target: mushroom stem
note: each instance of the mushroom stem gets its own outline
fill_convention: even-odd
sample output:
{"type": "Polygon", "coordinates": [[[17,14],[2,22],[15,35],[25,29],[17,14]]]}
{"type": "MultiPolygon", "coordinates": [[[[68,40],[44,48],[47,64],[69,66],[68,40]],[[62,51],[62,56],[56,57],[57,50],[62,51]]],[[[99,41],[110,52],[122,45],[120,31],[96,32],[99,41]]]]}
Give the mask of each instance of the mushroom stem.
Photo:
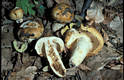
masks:
{"type": "Polygon", "coordinates": [[[75,45],[74,44],[74,48],[72,52],[72,56],[69,61],[69,66],[72,67],[80,65],[83,61],[87,55],[90,51],[90,49],[91,51],[93,46],[91,41],[89,37],[85,34],[85,36],[84,34],[81,38],[77,39],[77,41],[75,45]]]}
{"type": "Polygon", "coordinates": [[[23,19],[20,19],[16,20],[16,23],[22,23],[23,21],[23,19]]]}

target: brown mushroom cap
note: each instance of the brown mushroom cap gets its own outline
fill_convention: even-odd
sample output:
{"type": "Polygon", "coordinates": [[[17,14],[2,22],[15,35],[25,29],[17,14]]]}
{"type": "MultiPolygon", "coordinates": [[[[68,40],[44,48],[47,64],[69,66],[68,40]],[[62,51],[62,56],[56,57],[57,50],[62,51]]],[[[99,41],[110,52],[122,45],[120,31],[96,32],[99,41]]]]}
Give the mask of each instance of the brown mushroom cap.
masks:
{"type": "Polygon", "coordinates": [[[102,49],[104,43],[103,39],[101,35],[95,28],[91,27],[84,27],[82,24],[81,27],[79,30],[79,31],[75,29],[73,29],[73,28],[66,32],[65,41],[65,45],[72,53],[72,55],[70,59],[69,58],[69,63],[70,67],[76,66],[80,65],[85,58],[86,56],[90,56],[95,55],[102,49]]]}
{"type": "Polygon", "coordinates": [[[91,27],[84,27],[82,24],[80,28],[81,32],[80,33],[77,31],[72,29],[67,32],[65,38],[65,44],[68,49],[73,50],[73,47],[76,43],[77,39],[81,37],[81,36],[85,34],[86,35],[89,37],[90,37],[91,41],[93,45],[93,46],[92,50],[86,55],[89,56],[96,55],[102,48],[104,44],[104,41],[102,36],[95,28],[91,27]]]}
{"type": "Polygon", "coordinates": [[[63,23],[67,23],[73,20],[74,16],[74,13],[69,5],[64,3],[60,3],[62,4],[58,4],[53,8],[52,13],[53,18],[58,21],[63,23]]]}
{"type": "Polygon", "coordinates": [[[41,37],[42,33],[43,35],[44,28],[43,24],[35,21],[28,21],[24,22],[20,27],[20,31],[19,29],[18,35],[21,41],[22,40],[23,41],[31,39],[33,40],[34,39],[39,39],[37,38],[41,37]]]}
{"type": "Polygon", "coordinates": [[[13,9],[10,13],[10,18],[14,20],[22,19],[23,17],[24,12],[21,8],[17,7],[13,9]]]}
{"type": "Polygon", "coordinates": [[[98,53],[102,48],[104,44],[104,40],[102,36],[96,29],[92,27],[87,27],[89,26],[85,27],[82,25],[81,24],[81,29],[90,37],[93,44],[93,48],[92,51],[89,52],[87,56],[90,56],[98,54],[98,53]]]}

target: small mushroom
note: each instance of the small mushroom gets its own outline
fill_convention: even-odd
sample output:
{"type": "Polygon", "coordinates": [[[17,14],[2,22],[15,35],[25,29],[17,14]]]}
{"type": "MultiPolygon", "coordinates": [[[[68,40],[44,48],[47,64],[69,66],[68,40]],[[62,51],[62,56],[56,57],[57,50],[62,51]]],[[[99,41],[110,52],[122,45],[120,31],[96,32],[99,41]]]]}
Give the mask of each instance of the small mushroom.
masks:
{"type": "Polygon", "coordinates": [[[102,36],[101,35],[95,28],[91,27],[84,27],[82,24],[80,30],[82,31],[78,31],[74,29],[73,28],[69,30],[66,34],[65,39],[65,45],[72,53],[72,55],[70,59],[69,58],[69,63],[70,67],[75,66],[79,66],[85,58],[87,56],[92,56],[97,54],[102,48],[104,44],[104,41],[102,36]]]}
{"type": "Polygon", "coordinates": [[[17,7],[15,7],[15,8],[11,10],[10,15],[9,15],[12,20],[16,20],[17,23],[19,23],[23,22],[23,16],[24,12],[21,8],[17,7]]]}
{"type": "Polygon", "coordinates": [[[65,26],[65,24],[71,22],[73,20],[74,16],[74,12],[70,6],[69,5],[64,3],[59,3],[61,4],[58,4],[54,7],[52,11],[52,15],[56,22],[57,20],[57,23],[54,23],[52,26],[52,30],[55,32],[65,26]]]}
{"type": "Polygon", "coordinates": [[[13,46],[17,52],[24,53],[22,52],[26,51],[27,47],[28,49],[28,45],[29,44],[18,41],[14,40],[13,42],[13,46]]]}
{"type": "Polygon", "coordinates": [[[72,21],[74,17],[74,12],[71,7],[67,4],[63,3],[59,4],[58,4],[53,8],[52,13],[53,18],[57,21],[63,23],[67,23],[72,21]]]}
{"type": "Polygon", "coordinates": [[[63,52],[64,48],[64,43],[62,39],[57,37],[52,36],[50,37],[46,37],[40,38],[37,42],[35,46],[35,49],[38,55],[47,57],[47,59],[51,68],[52,68],[53,72],[60,77],[64,77],[66,73],[66,69],[62,61],[60,55],[59,57],[59,53],[63,52]]]}
{"type": "Polygon", "coordinates": [[[44,27],[41,21],[34,21],[36,20],[33,21],[29,20],[21,24],[20,28],[18,32],[18,36],[21,41],[27,41],[31,42],[33,40],[40,38],[42,36],[44,29],[44,27]]]}

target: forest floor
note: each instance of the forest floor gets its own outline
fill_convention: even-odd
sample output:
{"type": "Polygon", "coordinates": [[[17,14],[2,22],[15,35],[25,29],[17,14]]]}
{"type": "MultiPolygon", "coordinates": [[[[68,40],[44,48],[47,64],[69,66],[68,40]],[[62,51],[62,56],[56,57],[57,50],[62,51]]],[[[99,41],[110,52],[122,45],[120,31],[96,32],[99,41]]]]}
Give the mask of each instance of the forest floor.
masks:
{"type": "MultiPolygon", "coordinates": [[[[103,37],[105,41],[104,45],[101,51],[97,55],[85,58],[80,68],[73,69],[70,73],[70,74],[63,78],[58,77],[53,73],[51,69],[49,69],[48,62],[46,58],[41,57],[37,55],[35,51],[32,51],[31,47],[28,48],[30,49],[22,53],[16,52],[12,44],[13,41],[16,40],[15,34],[16,30],[15,27],[19,26],[21,24],[18,24],[14,21],[10,19],[8,15],[10,11],[11,10],[15,7],[15,3],[14,0],[12,2],[8,0],[2,0],[2,6],[1,13],[2,11],[1,17],[2,15],[1,24],[1,80],[123,80],[123,32],[123,0],[109,0],[112,1],[116,1],[116,2],[108,6],[108,5],[103,6],[105,13],[103,13],[104,17],[106,16],[106,18],[104,18],[104,22],[100,23],[94,23],[94,26],[99,30],[103,37]],[[43,71],[44,66],[48,66],[49,71],[43,71]]],[[[70,1],[73,7],[73,4],[75,9],[75,14],[79,14],[81,11],[83,3],[83,0],[66,0],[70,1]]],[[[44,3],[46,8],[49,8],[53,7],[53,3],[55,3],[55,1],[60,1],[58,0],[46,0],[42,0],[44,3]]],[[[49,32],[51,28],[49,26],[53,23],[44,18],[43,23],[47,26],[45,27],[46,31],[44,32],[49,32]]],[[[103,4],[108,4],[106,3],[103,0],[103,4]]]]}

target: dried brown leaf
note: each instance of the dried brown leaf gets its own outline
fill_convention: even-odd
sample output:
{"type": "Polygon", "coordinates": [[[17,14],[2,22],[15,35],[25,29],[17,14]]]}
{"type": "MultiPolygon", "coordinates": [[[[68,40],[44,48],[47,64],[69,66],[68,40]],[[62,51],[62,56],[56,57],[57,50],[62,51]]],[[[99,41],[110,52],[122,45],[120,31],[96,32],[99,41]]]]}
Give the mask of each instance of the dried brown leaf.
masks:
{"type": "Polygon", "coordinates": [[[77,67],[82,70],[85,70],[88,71],[86,70],[90,71],[92,69],[87,66],[83,64],[81,64],[77,67]]]}
{"type": "Polygon", "coordinates": [[[116,70],[121,70],[121,66],[123,65],[117,65],[112,67],[111,68],[111,69],[116,70]]]}
{"type": "Polygon", "coordinates": [[[97,23],[100,23],[104,21],[104,16],[102,12],[103,8],[101,5],[94,2],[92,2],[91,7],[87,10],[87,14],[86,19],[89,20],[94,20],[96,24],[97,23]]]}
{"type": "Polygon", "coordinates": [[[123,57],[120,58],[120,63],[123,64],[124,64],[123,59],[123,57]]]}
{"type": "Polygon", "coordinates": [[[107,34],[104,30],[103,28],[102,30],[103,34],[104,42],[105,44],[109,39],[109,38],[107,34]]]}
{"type": "Polygon", "coordinates": [[[68,0],[55,0],[56,3],[60,4],[61,3],[65,3],[70,5],[70,1],[68,0]]]}
{"type": "Polygon", "coordinates": [[[20,71],[16,72],[12,72],[8,78],[8,80],[33,80],[34,76],[36,73],[37,68],[34,66],[30,66],[25,69],[23,67],[20,71]]]}
{"type": "Polygon", "coordinates": [[[67,75],[75,75],[77,71],[77,68],[68,68],[66,74],[67,75]]]}
{"type": "Polygon", "coordinates": [[[112,20],[112,18],[108,17],[105,16],[104,19],[103,24],[109,24],[112,20]]]}
{"type": "Polygon", "coordinates": [[[121,66],[120,72],[123,73],[123,66],[121,66]]]}

